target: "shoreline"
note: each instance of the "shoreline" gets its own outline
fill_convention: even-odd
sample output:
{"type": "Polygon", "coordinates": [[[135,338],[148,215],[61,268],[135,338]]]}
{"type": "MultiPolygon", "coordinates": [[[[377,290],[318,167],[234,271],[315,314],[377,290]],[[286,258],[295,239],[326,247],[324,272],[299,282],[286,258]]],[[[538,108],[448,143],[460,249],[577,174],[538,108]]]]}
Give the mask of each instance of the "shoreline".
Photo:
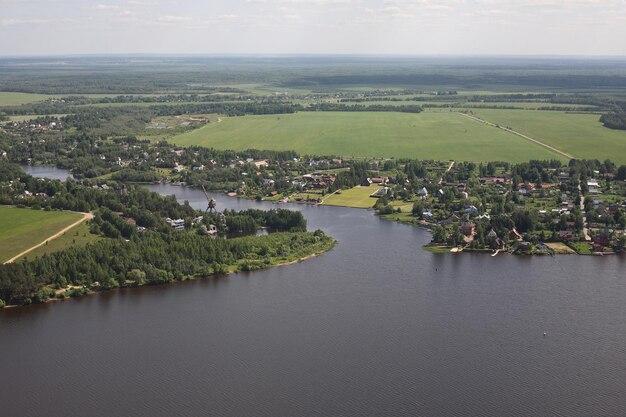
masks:
{"type": "Polygon", "coordinates": [[[166,283],[120,286],[109,289],[101,290],[93,290],[89,288],[72,285],[65,289],[56,290],[57,295],[61,290],[64,293],[73,289],[85,289],[87,292],[78,296],[67,296],[63,298],[53,297],[46,299],[46,301],[40,303],[22,304],[7,304],[2,308],[0,308],[0,312],[4,309],[9,309],[32,306],[71,300],[75,298],[79,298],[122,289],[128,289],[139,288],[149,286],[165,286],[208,278],[227,277],[244,272],[253,273],[259,271],[268,270],[272,268],[286,266],[296,264],[322,255],[332,250],[339,241],[331,237],[330,246],[325,250],[321,251],[317,251],[297,259],[288,261],[280,262],[268,266],[264,268],[248,271],[244,271],[240,269],[240,265],[238,264],[231,266],[238,268],[235,270],[230,270],[222,274],[216,274],[200,276],[194,276],[181,280],[166,283]]]}

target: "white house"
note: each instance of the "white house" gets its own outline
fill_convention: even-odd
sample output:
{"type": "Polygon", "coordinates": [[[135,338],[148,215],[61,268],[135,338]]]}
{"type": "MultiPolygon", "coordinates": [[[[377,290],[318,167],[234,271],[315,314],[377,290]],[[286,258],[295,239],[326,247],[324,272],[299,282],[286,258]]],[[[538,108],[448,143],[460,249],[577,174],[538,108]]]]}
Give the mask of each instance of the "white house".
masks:
{"type": "Polygon", "coordinates": [[[591,194],[599,194],[601,193],[599,184],[598,184],[597,180],[593,179],[591,179],[587,181],[588,191],[591,194]]]}

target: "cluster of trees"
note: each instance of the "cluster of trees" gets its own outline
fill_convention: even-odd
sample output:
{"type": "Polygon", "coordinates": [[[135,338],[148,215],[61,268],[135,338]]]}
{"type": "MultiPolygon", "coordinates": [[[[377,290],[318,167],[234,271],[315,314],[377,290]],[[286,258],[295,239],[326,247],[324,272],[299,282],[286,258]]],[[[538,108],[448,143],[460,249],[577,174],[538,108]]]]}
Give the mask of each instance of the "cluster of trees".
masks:
{"type": "Polygon", "coordinates": [[[349,112],[394,112],[415,113],[419,113],[423,111],[422,106],[412,105],[386,105],[378,104],[365,106],[356,104],[352,105],[348,105],[340,103],[318,103],[303,109],[309,111],[326,111],[349,112]]]}
{"type": "Polygon", "coordinates": [[[333,241],[321,231],[316,232],[274,233],[266,236],[229,239],[213,239],[186,232],[168,234],[150,233],[132,236],[130,240],[118,239],[104,239],[83,247],[74,247],[32,260],[0,266],[0,299],[3,303],[24,304],[43,301],[50,296],[50,289],[43,286],[64,288],[69,284],[104,289],[132,285],[159,284],[201,276],[224,273],[234,268],[249,270],[270,266],[277,260],[291,260],[328,248],[333,241]]]}
{"type": "Polygon", "coordinates": [[[600,117],[600,121],[604,126],[608,128],[622,130],[626,130],[626,111],[617,112],[609,113],[605,114],[600,117]]]}

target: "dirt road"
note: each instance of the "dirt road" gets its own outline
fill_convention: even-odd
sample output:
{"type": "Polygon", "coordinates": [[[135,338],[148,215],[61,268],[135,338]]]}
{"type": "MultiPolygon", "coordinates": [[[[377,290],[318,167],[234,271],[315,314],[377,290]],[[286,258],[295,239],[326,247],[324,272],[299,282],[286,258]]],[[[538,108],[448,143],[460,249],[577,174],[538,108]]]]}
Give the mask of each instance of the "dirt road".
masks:
{"type": "Polygon", "coordinates": [[[494,127],[498,128],[523,138],[553,151],[569,159],[577,159],[573,156],[558,149],[538,140],[516,131],[476,117],[460,112],[456,112],[459,114],[478,122],[494,127]]]}
{"type": "Polygon", "coordinates": [[[11,263],[30,252],[44,245],[49,241],[54,239],[62,235],[69,230],[85,221],[93,218],[93,213],[80,213],[83,214],[83,218],[68,226],[51,236],[47,238],[42,242],[22,252],[5,262],[5,264],[11,263]]]}

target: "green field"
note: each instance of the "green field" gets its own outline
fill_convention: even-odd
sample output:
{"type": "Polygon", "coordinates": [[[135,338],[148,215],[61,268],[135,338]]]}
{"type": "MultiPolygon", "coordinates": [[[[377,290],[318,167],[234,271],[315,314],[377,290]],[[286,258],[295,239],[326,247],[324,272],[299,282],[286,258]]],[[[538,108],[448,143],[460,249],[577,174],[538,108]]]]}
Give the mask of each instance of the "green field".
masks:
{"type": "Polygon", "coordinates": [[[49,244],[41,246],[28,253],[19,259],[32,259],[63,250],[69,247],[74,247],[83,246],[89,243],[102,239],[102,237],[90,233],[88,222],[84,222],[69,230],[65,233],[57,238],[49,241],[49,244]]]}
{"type": "Polygon", "coordinates": [[[17,208],[2,206],[0,209],[0,262],[4,262],[16,255],[29,248],[40,243],[60,230],[77,221],[83,216],[79,213],[69,212],[35,210],[23,208],[17,208]]]}
{"type": "Polygon", "coordinates": [[[26,93],[8,92],[0,92],[0,106],[6,106],[19,105],[23,104],[36,102],[45,100],[50,97],[49,95],[39,94],[26,93]]]}
{"type": "Polygon", "coordinates": [[[381,187],[373,187],[375,186],[365,187],[358,186],[347,190],[341,190],[340,194],[336,193],[324,199],[322,205],[338,206],[360,208],[372,208],[378,199],[371,197],[371,194],[378,190],[381,187]]]}
{"type": "Polygon", "coordinates": [[[603,127],[598,120],[601,115],[595,114],[571,113],[551,111],[471,109],[474,113],[483,119],[518,131],[581,159],[598,159],[602,161],[608,158],[619,164],[626,164],[626,131],[614,130],[603,127]]]}
{"type": "Polygon", "coordinates": [[[302,112],[294,114],[235,117],[224,117],[220,123],[211,123],[199,129],[173,137],[170,142],[186,146],[197,145],[225,149],[242,150],[250,148],[280,150],[294,150],[303,154],[336,155],[347,157],[408,157],[420,159],[484,161],[498,160],[516,162],[538,159],[560,158],[557,154],[538,145],[493,127],[487,126],[451,112],[427,112],[417,114],[386,112],[366,112],[360,113],[338,112],[302,112]]]}

